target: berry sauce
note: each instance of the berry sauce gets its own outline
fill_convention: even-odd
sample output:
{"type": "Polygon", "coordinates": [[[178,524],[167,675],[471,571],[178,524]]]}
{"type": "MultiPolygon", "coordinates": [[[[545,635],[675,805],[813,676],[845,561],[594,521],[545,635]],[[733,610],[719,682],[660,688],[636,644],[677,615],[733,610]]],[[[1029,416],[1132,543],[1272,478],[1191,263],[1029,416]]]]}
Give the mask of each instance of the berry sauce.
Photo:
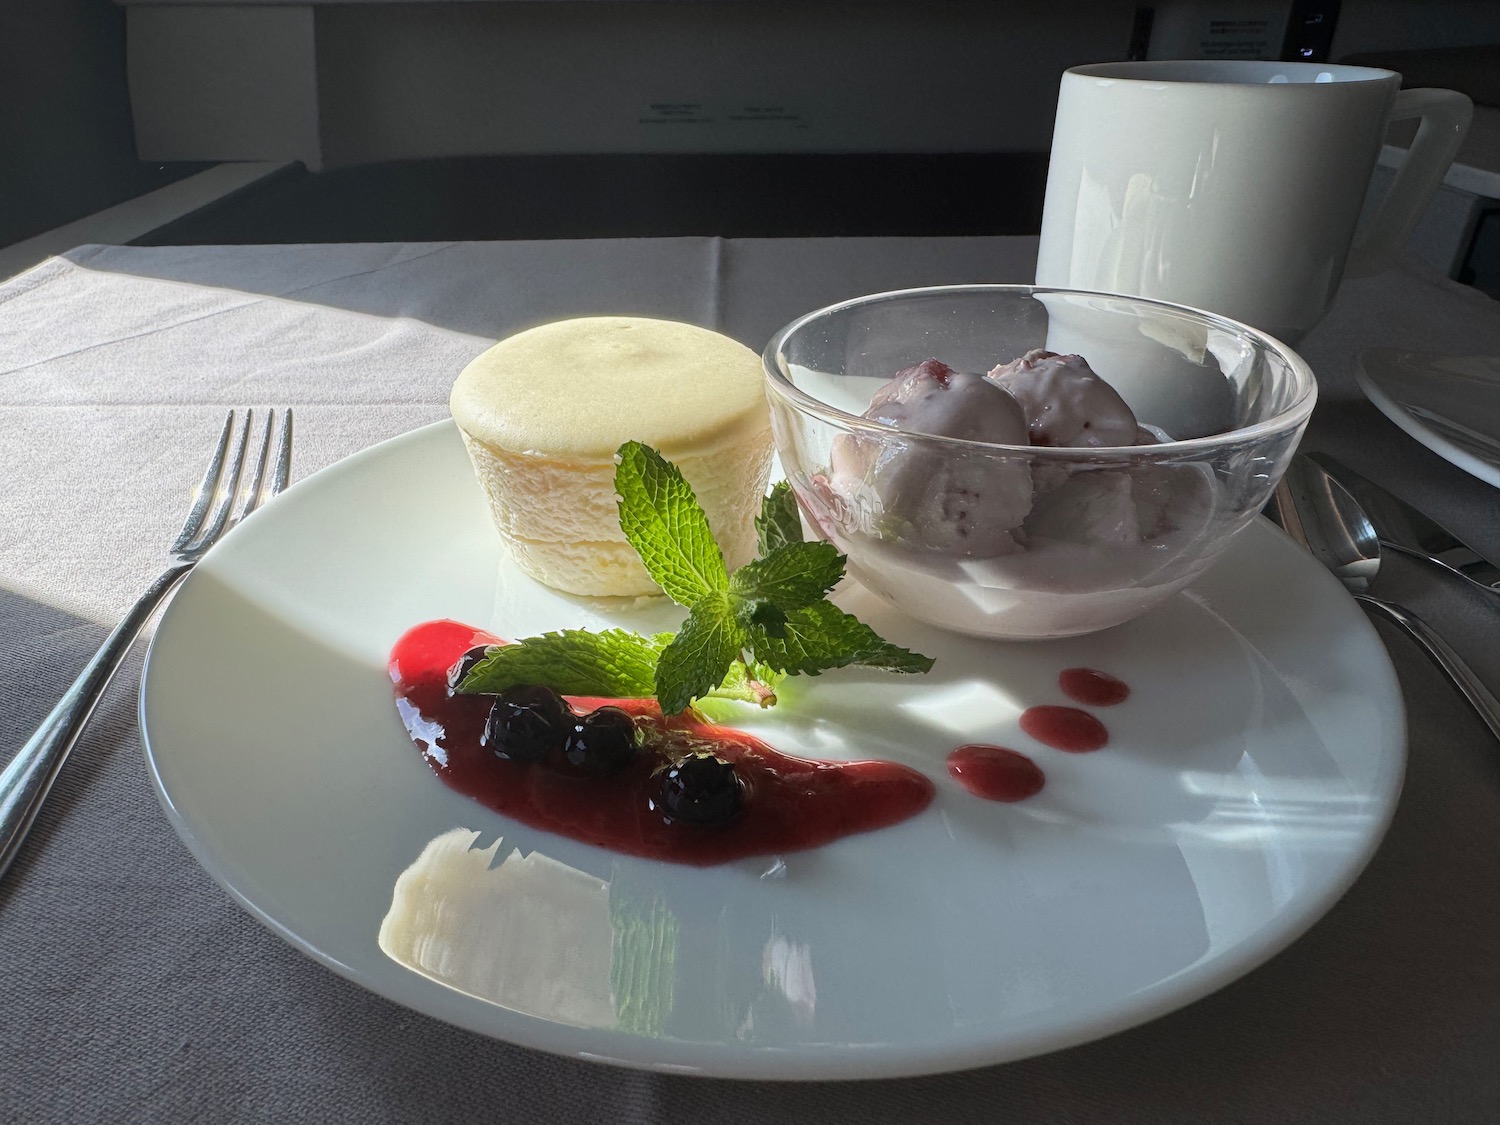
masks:
{"type": "Polygon", "coordinates": [[[1096,751],[1108,743],[1108,732],[1103,723],[1091,714],[1076,708],[1052,705],[1039,705],[1027,709],[1020,715],[1019,724],[1024,732],[1044,744],[1059,750],[1076,753],[1096,751]]]}
{"type": "Polygon", "coordinates": [[[1129,686],[1117,678],[1099,670],[1081,667],[1064,669],[1059,676],[1059,685],[1064,694],[1075,701],[1088,706],[1112,706],[1123,702],[1130,694],[1129,686]]]}
{"type": "Polygon", "coordinates": [[[968,744],[957,748],[948,755],[947,766],[950,774],[975,796],[992,801],[1013,802],[1028,798],[1041,791],[1045,784],[1044,772],[1026,755],[1004,747],[982,744],[968,744]]]}
{"type": "Polygon", "coordinates": [[[389,663],[399,715],[425,760],[445,784],[497,812],[531,826],[627,854],[698,866],[817,847],[842,837],[894,825],[926,809],[935,789],[924,775],[891,761],[835,762],[788,757],[743,732],[681,716],[663,717],[654,699],[570,699],[579,712],[605,705],[620,706],[647,726],[646,745],[623,770],[605,777],[559,762],[529,762],[500,759],[479,744],[493,698],[449,694],[447,670],[472,646],[504,643],[491,634],[454,621],[435,621],[412,628],[394,646],[389,663]],[[670,821],[659,808],[660,768],[694,751],[710,751],[734,765],[744,785],[744,808],[731,824],[710,828],[670,821]]]}

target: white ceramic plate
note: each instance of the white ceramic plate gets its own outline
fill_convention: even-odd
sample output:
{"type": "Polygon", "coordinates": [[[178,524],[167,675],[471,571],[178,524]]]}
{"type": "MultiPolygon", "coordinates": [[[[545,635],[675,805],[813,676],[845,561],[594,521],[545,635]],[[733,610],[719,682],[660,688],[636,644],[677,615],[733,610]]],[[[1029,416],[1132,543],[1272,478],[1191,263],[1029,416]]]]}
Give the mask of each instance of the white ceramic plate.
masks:
{"type": "Polygon", "coordinates": [[[817,1079],[917,1074],[1015,1059],[1100,1037],[1165,1013],[1228,983],[1290,943],[1334,903],[1369,859],[1393,812],[1403,772],[1403,718],[1393,672],[1373,631],[1336,582],[1267,524],[1254,524],[1202,582],[1141,620],[1092,637],[1008,645],[945,636],[882,608],[856,588],[845,602],[890,638],[938,657],[927,678],[849,671],[799,681],[780,708],[739,723],[789,753],[895,758],[927,773],[939,791],[928,811],[898,826],[811,851],[699,869],[634,860],[509,822],[441,785],[413,748],[396,718],[384,663],[391,644],[413,623],[450,616],[512,636],[611,620],[652,628],[660,610],[607,612],[537,587],[503,562],[456,431],[445,422],[373,448],[295,486],[216,548],[178,592],[151,645],[141,703],[147,758],[168,816],[197,859],[236,898],[286,940],[361,985],[417,1010],[524,1046],[661,1070],[756,1078],[817,1079]],[[1065,754],[1033,743],[1016,724],[1023,707],[1061,701],[1058,671],[1083,664],[1119,675],[1134,689],[1126,703],[1101,711],[1112,742],[1093,754],[1065,754]],[[1029,753],[1047,773],[1047,788],[1017,805],[979,801],[946,776],[945,752],[967,741],[997,742],[1029,753]]]}
{"type": "Polygon", "coordinates": [[[1356,355],[1355,378],[1370,400],[1392,421],[1420,443],[1471,474],[1500,488],[1500,357],[1434,355],[1382,349],[1368,349],[1356,355]]]}

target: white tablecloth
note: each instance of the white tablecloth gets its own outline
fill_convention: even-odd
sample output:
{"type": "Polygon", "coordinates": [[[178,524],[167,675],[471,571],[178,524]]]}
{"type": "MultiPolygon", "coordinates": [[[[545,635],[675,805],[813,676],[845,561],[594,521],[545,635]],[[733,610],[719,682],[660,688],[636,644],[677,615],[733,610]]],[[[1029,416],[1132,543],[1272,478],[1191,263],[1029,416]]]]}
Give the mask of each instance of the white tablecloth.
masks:
{"type": "MultiPolygon", "coordinates": [[[[1189,1008],[1095,1044],[987,1070],[903,1081],[785,1086],[657,1076],[565,1060],[491,1041],[395,1007],[309,962],[247,916],[194,864],[157,807],[141,763],[134,713],[138,660],[111,691],[0,892],[0,1120],[718,1121],[1490,1122],[1500,1118],[1500,751],[1404,638],[1384,632],[1408,698],[1411,756],[1407,788],[1386,844],[1351,892],[1310,933],[1265,967],[1189,1008]]],[[[112,622],[156,572],[226,405],[293,405],[298,413],[298,477],[384,438],[445,416],[448,387],[463,364],[495,338],[541,320],[586,313],[635,313],[698,321],[757,347],[797,313],[858,293],[941,282],[1030,280],[1035,239],[730,240],[682,239],[470,244],[129,249],[87,246],[0,285],[0,756],[23,742],[112,622]]],[[[1302,344],[1324,394],[1307,439],[1404,494],[1500,557],[1498,494],[1404,436],[1360,396],[1350,376],[1353,351],[1375,345],[1478,354],[1500,354],[1500,305],[1411,265],[1346,285],[1333,314],[1302,344]]],[[[1496,611],[1403,571],[1391,579],[1500,688],[1496,611]]]]}

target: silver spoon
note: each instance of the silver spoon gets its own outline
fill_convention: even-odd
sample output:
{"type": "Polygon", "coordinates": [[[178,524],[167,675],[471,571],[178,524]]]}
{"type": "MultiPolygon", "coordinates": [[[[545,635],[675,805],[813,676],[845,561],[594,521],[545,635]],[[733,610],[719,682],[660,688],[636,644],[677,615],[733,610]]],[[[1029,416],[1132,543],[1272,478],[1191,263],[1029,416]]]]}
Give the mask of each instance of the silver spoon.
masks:
{"type": "Polygon", "coordinates": [[[1303,545],[1345,585],[1357,602],[1397,625],[1416,641],[1479,715],[1496,739],[1500,741],[1500,702],[1475,675],[1464,660],[1422,620],[1405,608],[1367,593],[1381,566],[1381,547],[1374,528],[1353,496],[1321,467],[1304,455],[1295,457],[1266,511],[1292,538],[1303,545]]]}
{"type": "Polygon", "coordinates": [[[1463,579],[1466,586],[1491,598],[1500,598],[1500,567],[1493,564],[1444,527],[1410,504],[1326,454],[1312,453],[1308,457],[1344,486],[1368,518],[1382,546],[1435,564],[1463,579]]]}

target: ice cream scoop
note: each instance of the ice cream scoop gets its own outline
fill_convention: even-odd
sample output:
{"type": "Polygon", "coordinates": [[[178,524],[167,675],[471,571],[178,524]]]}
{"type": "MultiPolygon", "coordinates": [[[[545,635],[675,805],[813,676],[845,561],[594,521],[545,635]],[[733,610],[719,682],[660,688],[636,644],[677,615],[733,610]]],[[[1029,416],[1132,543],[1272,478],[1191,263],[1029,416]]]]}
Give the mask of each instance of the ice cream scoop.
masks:
{"type": "MultiPolygon", "coordinates": [[[[852,501],[852,510],[934,550],[983,559],[1018,549],[1010,530],[1019,526],[1031,508],[1031,469],[1024,455],[1008,460],[987,449],[965,450],[961,445],[937,449],[928,444],[905,447],[888,439],[846,433],[835,441],[831,462],[833,488],[852,501]]],[[[980,374],[959,372],[932,358],[897,373],[875,396],[863,416],[903,431],[996,444],[1027,446],[1029,432],[1020,406],[1011,395],[980,374]]]]}
{"type": "Polygon", "coordinates": [[[1027,421],[1017,400],[1010,393],[994,394],[998,386],[979,374],[960,372],[935,359],[927,359],[892,376],[875,394],[863,416],[903,430],[997,444],[1029,445],[1027,421]]]}
{"type": "Polygon", "coordinates": [[[1024,412],[1032,446],[1111,447],[1137,445],[1140,432],[1134,413],[1112,386],[1093,372],[1082,356],[1058,354],[1035,348],[1019,358],[993,368],[986,377],[1011,394],[1019,402],[1024,412]]]}

